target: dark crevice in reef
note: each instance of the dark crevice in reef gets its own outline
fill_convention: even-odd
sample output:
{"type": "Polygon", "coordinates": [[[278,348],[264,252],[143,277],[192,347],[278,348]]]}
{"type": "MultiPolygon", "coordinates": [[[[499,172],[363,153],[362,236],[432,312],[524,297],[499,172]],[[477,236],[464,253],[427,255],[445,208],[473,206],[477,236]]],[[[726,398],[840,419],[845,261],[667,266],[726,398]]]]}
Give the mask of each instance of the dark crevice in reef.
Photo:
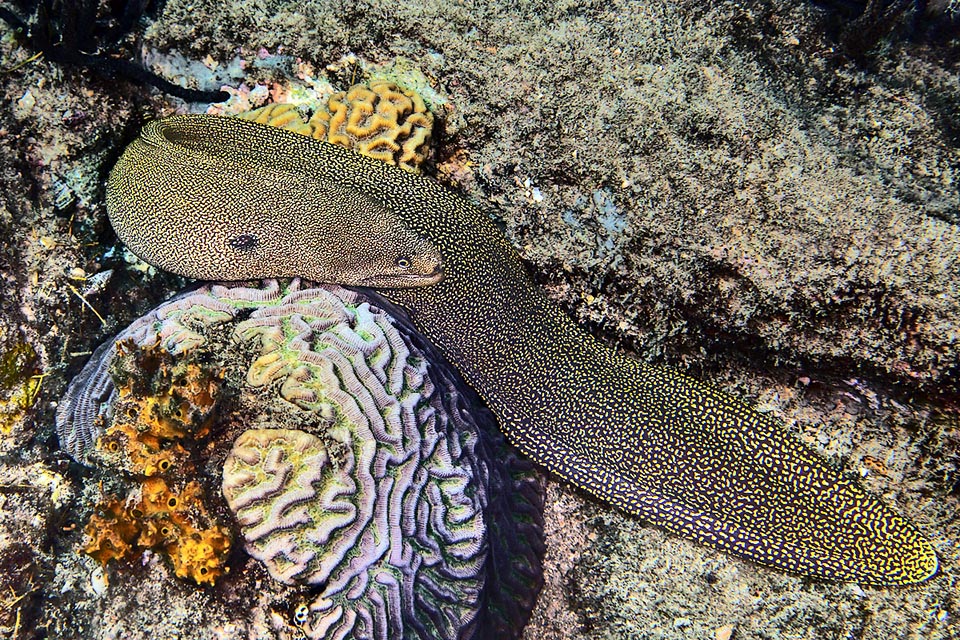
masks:
{"type": "Polygon", "coordinates": [[[22,33],[28,47],[53,63],[87,69],[106,79],[122,78],[139,85],[151,86],[162,92],[189,102],[216,102],[226,100],[227,94],[221,91],[204,91],[185,88],[175,84],[131,61],[122,41],[149,8],[152,0],[131,0],[108,3],[101,9],[99,0],[20,0],[16,3],[21,14],[5,6],[0,6],[0,18],[22,33]]]}

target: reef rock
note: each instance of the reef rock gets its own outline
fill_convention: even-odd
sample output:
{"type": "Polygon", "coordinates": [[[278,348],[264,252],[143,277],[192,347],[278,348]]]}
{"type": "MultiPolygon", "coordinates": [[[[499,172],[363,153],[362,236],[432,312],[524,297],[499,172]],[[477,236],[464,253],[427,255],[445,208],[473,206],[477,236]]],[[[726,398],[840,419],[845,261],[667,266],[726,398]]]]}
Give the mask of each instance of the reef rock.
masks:
{"type": "MultiPolygon", "coordinates": [[[[308,598],[294,594],[295,623],[307,638],[455,639],[516,638],[521,633],[542,583],[542,487],[531,465],[519,459],[498,434],[493,418],[467,386],[399,312],[371,293],[293,282],[268,281],[259,286],[206,285],[176,297],[135,322],[94,355],[61,402],[57,422],[62,447],[81,462],[99,464],[108,458],[94,453],[109,437],[120,376],[117,349],[158,346],[175,357],[204,363],[198,370],[224,369],[217,407],[191,445],[194,456],[209,456],[206,468],[222,469],[222,494],[249,551],[279,583],[309,590],[308,598]]],[[[244,579],[244,571],[225,574],[226,583],[244,579]]],[[[178,471],[203,472],[183,464],[178,471]]],[[[180,383],[193,387],[188,373],[180,383]]]]}

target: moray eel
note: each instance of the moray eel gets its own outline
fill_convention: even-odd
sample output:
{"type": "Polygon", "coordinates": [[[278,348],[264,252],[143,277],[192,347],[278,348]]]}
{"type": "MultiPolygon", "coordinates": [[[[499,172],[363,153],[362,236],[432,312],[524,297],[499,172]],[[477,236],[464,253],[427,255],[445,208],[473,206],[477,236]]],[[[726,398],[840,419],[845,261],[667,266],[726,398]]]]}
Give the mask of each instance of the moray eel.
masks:
{"type": "Polygon", "coordinates": [[[319,282],[372,287],[401,287],[433,284],[442,279],[442,257],[434,243],[404,226],[376,195],[333,185],[294,158],[285,157],[283,148],[257,148],[248,161],[231,167],[226,157],[218,156],[218,148],[193,139],[181,145],[177,130],[148,125],[111,173],[106,195],[109,218],[120,239],[138,256],[157,267],[188,277],[206,280],[256,279],[271,276],[303,276],[319,282]],[[164,171],[143,172],[142,166],[163,167],[164,171]],[[252,161],[276,154],[270,163],[252,161]]]}
{"type": "MultiPolygon", "coordinates": [[[[285,241],[302,235],[355,238],[374,210],[363,208],[335,218],[336,227],[317,231],[318,220],[294,215],[306,206],[324,211],[373,201],[408,230],[434,244],[442,257],[444,278],[430,286],[382,289],[381,293],[401,308],[440,349],[493,409],[506,436],[519,450],[551,472],[619,508],[674,533],[765,565],[821,579],[901,586],[926,580],[937,572],[939,562],[932,546],[911,524],[787,432],[775,420],[711,386],[668,368],[646,365],[612,351],[579,329],[532,281],[517,254],[484,212],[438,183],[332,145],[256,123],[214,116],[181,116],[148,124],[111,173],[108,204],[118,235],[147,261],[165,255],[163,266],[204,279],[232,279],[338,271],[337,264],[311,265],[323,251],[305,251],[296,241],[282,246],[270,263],[254,265],[242,248],[227,249],[236,234],[269,228],[285,241]],[[248,201],[287,182],[298,185],[252,213],[248,201]],[[190,211],[207,214],[192,220],[188,233],[180,211],[188,202],[190,211]],[[152,208],[163,210],[148,218],[118,213],[152,208]]],[[[375,255],[382,236],[369,239],[375,255]]]]}

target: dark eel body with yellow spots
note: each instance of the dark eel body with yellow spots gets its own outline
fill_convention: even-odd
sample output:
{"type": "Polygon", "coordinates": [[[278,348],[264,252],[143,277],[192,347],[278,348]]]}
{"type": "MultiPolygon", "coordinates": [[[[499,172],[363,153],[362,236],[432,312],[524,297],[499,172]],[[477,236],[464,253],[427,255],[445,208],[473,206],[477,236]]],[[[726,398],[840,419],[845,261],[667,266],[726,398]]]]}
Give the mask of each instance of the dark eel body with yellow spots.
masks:
{"type": "MultiPolygon", "coordinates": [[[[146,236],[180,256],[195,278],[229,278],[233,266],[236,279],[282,275],[283,264],[252,274],[232,236],[244,228],[270,227],[276,220],[240,220],[248,226],[224,225],[220,220],[241,208],[236,204],[258,195],[257,170],[289,174],[291,182],[308,176],[341,202],[370,201],[440,250],[444,279],[432,285],[382,289],[381,293],[407,312],[419,329],[431,338],[495,412],[507,437],[518,449],[553,473],[617,507],[675,533],[762,564],[824,579],[879,585],[911,584],[935,575],[938,561],[933,549],[916,528],[788,433],[775,421],[725,393],[671,369],[646,365],[611,351],[578,328],[532,281],[512,247],[481,210],[433,181],[331,145],[264,125],[213,116],[183,116],[148,124],[141,136],[155,142],[132,144],[112,174],[107,193],[111,219],[121,239],[135,246],[146,236]],[[192,267],[211,256],[198,256],[192,238],[180,232],[175,214],[151,223],[160,227],[147,233],[137,217],[161,195],[146,195],[133,184],[151,175],[165,176],[169,184],[226,185],[238,173],[255,178],[217,201],[193,203],[201,212],[210,209],[205,242],[216,242],[222,269],[208,275],[192,267]],[[211,159],[195,170],[168,158],[187,153],[211,159]]],[[[289,246],[290,262],[300,264],[307,247],[289,246]]],[[[289,200],[271,214],[279,219],[300,204],[289,200]]]]}

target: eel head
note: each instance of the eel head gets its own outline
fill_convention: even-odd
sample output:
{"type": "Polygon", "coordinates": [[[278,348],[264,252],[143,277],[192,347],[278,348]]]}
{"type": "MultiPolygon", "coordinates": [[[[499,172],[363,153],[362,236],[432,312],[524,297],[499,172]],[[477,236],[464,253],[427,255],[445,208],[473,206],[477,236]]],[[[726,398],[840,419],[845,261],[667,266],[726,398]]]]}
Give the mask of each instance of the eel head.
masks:
{"type": "Polygon", "coordinates": [[[217,119],[182,116],[149,123],[122,156],[111,173],[107,188],[108,216],[121,241],[140,258],[161,269],[201,280],[238,280],[299,276],[322,282],[371,287],[396,288],[432,285],[443,279],[443,260],[436,244],[406,226],[386,204],[348,184],[321,179],[309,164],[295,162],[249,136],[232,139],[233,131],[217,126],[217,119]]]}

